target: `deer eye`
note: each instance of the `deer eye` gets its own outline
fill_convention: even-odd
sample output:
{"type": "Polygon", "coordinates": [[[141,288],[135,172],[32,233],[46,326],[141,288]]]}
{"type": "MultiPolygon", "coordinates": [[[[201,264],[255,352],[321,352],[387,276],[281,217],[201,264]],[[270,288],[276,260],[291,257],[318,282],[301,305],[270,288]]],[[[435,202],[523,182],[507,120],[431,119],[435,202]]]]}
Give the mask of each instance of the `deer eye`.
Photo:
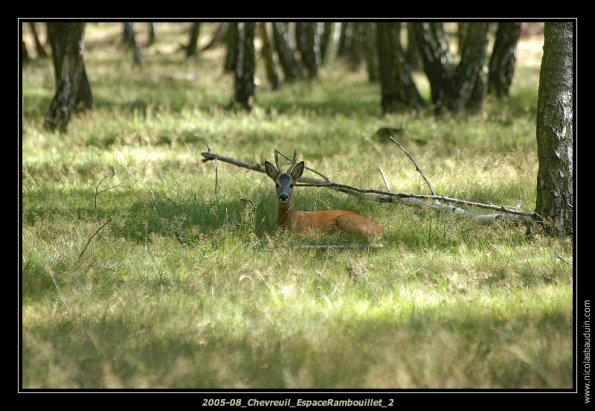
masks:
{"type": "Polygon", "coordinates": [[[276,183],[276,188],[279,188],[280,187],[278,183],[276,183]]]}
{"type": "Polygon", "coordinates": [[[290,184],[290,188],[293,188],[295,186],[292,184],[290,184]]]}

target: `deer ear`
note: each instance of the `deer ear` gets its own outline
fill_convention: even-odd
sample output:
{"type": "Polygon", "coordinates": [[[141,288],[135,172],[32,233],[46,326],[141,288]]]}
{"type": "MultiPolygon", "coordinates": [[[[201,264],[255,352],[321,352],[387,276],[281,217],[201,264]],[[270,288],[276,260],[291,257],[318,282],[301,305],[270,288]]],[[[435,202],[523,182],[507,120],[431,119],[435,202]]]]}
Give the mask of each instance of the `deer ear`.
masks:
{"type": "Polygon", "coordinates": [[[279,172],[276,167],[271,164],[270,162],[266,161],[265,162],[265,169],[266,173],[271,179],[276,180],[279,174],[279,172]]]}
{"type": "Polygon", "coordinates": [[[292,169],[290,173],[294,181],[296,181],[302,176],[304,169],[305,166],[304,161],[300,161],[302,162],[297,163],[292,169]]]}

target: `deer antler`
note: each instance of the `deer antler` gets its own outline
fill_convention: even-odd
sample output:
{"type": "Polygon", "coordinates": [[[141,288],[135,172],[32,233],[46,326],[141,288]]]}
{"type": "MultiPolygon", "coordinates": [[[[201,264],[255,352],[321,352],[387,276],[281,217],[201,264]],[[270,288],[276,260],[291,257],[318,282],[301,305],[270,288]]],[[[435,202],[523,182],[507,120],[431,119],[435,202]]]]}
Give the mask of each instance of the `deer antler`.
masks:
{"type": "Polygon", "coordinates": [[[289,173],[294,168],[297,163],[297,150],[294,150],[293,159],[291,160],[291,164],[287,172],[289,173]]]}
{"type": "Polygon", "coordinates": [[[281,169],[279,165],[279,151],[275,148],[274,150],[275,164],[277,168],[278,171],[280,172],[281,169]]]}

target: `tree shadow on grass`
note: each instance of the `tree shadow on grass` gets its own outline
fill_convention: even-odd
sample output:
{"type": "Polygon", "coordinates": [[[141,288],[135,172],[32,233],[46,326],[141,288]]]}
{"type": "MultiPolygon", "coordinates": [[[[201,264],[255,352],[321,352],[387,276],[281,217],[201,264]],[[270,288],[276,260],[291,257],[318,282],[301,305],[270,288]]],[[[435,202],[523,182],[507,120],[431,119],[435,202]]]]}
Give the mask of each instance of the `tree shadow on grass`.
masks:
{"type": "Polygon", "coordinates": [[[92,321],[80,318],[54,322],[51,327],[45,325],[25,326],[23,338],[23,388],[62,388],[66,386],[80,388],[212,388],[233,387],[239,384],[253,386],[283,387],[282,370],[275,366],[271,367],[271,362],[280,361],[279,344],[267,347],[251,344],[248,337],[222,337],[213,333],[210,327],[197,334],[180,333],[176,335],[153,333],[153,323],[141,323],[120,318],[112,319],[99,318],[92,321]],[[60,376],[55,375],[56,370],[60,370],[60,376]]]}
{"type": "Polygon", "coordinates": [[[279,328],[279,323],[271,318],[254,332],[223,333],[216,323],[200,326],[195,325],[172,332],[163,332],[165,325],[159,315],[168,315],[168,321],[179,322],[184,313],[160,298],[159,313],[147,316],[135,304],[102,318],[68,318],[32,324],[25,323],[23,329],[23,384],[24,388],[278,388],[330,388],[369,387],[379,383],[387,387],[414,388],[452,386],[454,376],[457,386],[519,388],[528,386],[544,388],[570,387],[572,383],[571,313],[566,311],[544,312],[532,309],[532,314],[514,313],[494,319],[494,310],[487,307],[476,308],[471,315],[463,315],[469,306],[451,307],[445,317],[443,307],[437,306],[417,310],[405,319],[393,316],[353,317],[345,330],[340,320],[324,321],[324,331],[316,326],[304,327],[297,323],[279,328]],[[506,349],[512,346],[521,346],[531,361],[518,359],[506,349]],[[423,367],[414,366],[421,357],[428,359],[423,367]],[[319,337],[312,339],[311,333],[318,333],[319,337]]]}
{"type": "Polygon", "coordinates": [[[210,236],[228,228],[230,234],[242,235],[253,230],[257,237],[261,237],[269,230],[272,219],[266,209],[266,200],[257,200],[240,198],[229,200],[201,200],[197,198],[173,199],[163,195],[156,194],[155,198],[136,202],[127,207],[127,213],[112,225],[112,233],[139,243],[146,241],[148,235],[152,233],[164,236],[187,240],[191,243],[198,240],[201,235],[210,236]]]}

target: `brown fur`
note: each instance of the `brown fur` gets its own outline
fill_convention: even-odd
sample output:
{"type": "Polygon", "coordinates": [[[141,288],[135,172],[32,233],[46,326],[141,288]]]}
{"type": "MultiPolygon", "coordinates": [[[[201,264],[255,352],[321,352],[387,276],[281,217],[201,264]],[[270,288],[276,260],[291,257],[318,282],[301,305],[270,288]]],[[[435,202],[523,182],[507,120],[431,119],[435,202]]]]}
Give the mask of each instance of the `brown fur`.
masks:
{"type": "Polygon", "coordinates": [[[293,218],[290,227],[300,233],[305,234],[315,231],[332,231],[337,230],[353,234],[361,235],[368,238],[375,238],[382,237],[383,231],[379,224],[367,216],[350,211],[344,210],[328,210],[315,212],[297,211],[293,213],[293,218]]]}
{"type": "Polygon", "coordinates": [[[380,225],[370,217],[345,210],[330,210],[314,212],[296,211],[293,190],[293,182],[298,180],[303,172],[304,166],[303,162],[295,164],[295,156],[294,163],[286,173],[282,173],[269,162],[265,162],[265,169],[270,178],[277,183],[277,191],[288,201],[279,201],[278,216],[278,226],[294,231],[300,234],[307,234],[317,231],[326,231],[339,230],[344,232],[363,236],[369,239],[377,239],[383,237],[383,231],[380,225]]]}

